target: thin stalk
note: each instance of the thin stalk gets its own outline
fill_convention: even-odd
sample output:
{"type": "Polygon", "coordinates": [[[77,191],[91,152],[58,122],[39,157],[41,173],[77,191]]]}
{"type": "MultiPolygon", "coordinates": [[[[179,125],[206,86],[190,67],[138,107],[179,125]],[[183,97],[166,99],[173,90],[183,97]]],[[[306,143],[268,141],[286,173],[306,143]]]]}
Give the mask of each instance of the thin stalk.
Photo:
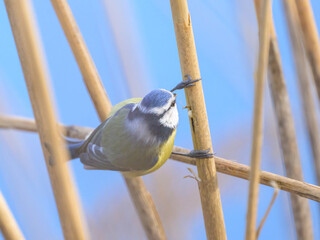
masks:
{"type": "Polygon", "coordinates": [[[269,214],[276,199],[278,195],[279,191],[279,189],[275,182],[270,183],[275,186],[273,186],[274,188],[274,192],[272,198],[266,211],[265,214],[262,219],[257,229],[256,234],[256,239],[258,239],[262,228],[269,214]]]}
{"type": "Polygon", "coordinates": [[[299,23],[298,14],[295,3],[293,0],[289,1],[283,1],[285,13],[287,21],[289,28],[290,36],[298,77],[299,87],[302,99],[304,113],[308,130],[310,140],[313,154],[313,157],[318,184],[320,184],[320,135],[317,116],[316,108],[314,100],[312,91],[313,85],[311,85],[310,76],[308,71],[308,67],[305,54],[303,47],[301,43],[301,31],[299,23]]]}
{"type": "MultiPolygon", "coordinates": [[[[275,174],[269,172],[261,171],[260,174],[260,183],[267,186],[274,187],[274,183],[282,190],[301,196],[301,197],[311,199],[315,201],[319,202],[320,198],[320,187],[315,185],[310,184],[275,174]]],[[[219,157],[215,156],[215,163],[217,171],[221,173],[240,178],[247,180],[249,180],[249,177],[251,169],[249,166],[219,157]]],[[[196,161],[192,158],[184,156],[179,155],[172,153],[170,157],[173,160],[193,165],[196,165],[196,161]]],[[[191,150],[175,146],[173,149],[174,152],[185,153],[189,153],[191,150]]]]}
{"type": "MultiPolygon", "coordinates": [[[[260,171],[260,183],[267,186],[274,187],[273,182],[275,182],[279,189],[298,195],[305,198],[320,202],[320,187],[300,181],[263,171],[260,171]]],[[[250,167],[242,164],[219,157],[214,158],[217,171],[224,174],[247,180],[249,181],[250,167]]],[[[20,130],[32,132],[37,132],[36,124],[33,119],[0,115],[0,128],[20,130]]],[[[67,136],[72,138],[83,139],[93,130],[92,128],[76,126],[68,126],[60,125],[61,131],[67,136]]],[[[196,165],[196,159],[172,153],[170,159],[191,165],[196,165]]],[[[182,153],[189,153],[191,149],[185,149],[174,145],[173,152],[182,153]]]]}
{"type": "MultiPolygon", "coordinates": [[[[198,173],[200,181],[197,181],[199,189],[207,239],[226,239],[226,234],[222,208],[221,204],[220,193],[217,181],[215,162],[214,159],[197,159],[196,162],[198,173]]],[[[186,0],[170,0],[174,27],[179,55],[182,76],[189,75],[192,79],[196,79],[200,78],[200,73],[197,56],[190,14],[186,0]]],[[[189,117],[194,149],[201,150],[209,149],[212,153],[212,145],[204,98],[202,86],[201,82],[197,82],[195,86],[185,89],[187,104],[191,113],[189,117]]]]}
{"type": "MultiPolygon", "coordinates": [[[[108,116],[111,110],[111,103],[102,84],[96,68],[88,50],[68,4],[66,0],[51,0],[53,6],[75,57],[82,74],[87,88],[101,121],[104,121],[108,116]]],[[[147,190],[141,177],[135,178],[125,178],[126,183],[142,224],[148,239],[166,239],[166,235],[159,216],[149,192],[147,190]]]]}
{"type": "MultiPolygon", "coordinates": [[[[320,183],[320,142],[318,121],[317,117],[316,108],[313,96],[312,90],[313,86],[309,78],[310,76],[308,71],[308,67],[304,50],[301,40],[302,30],[299,24],[299,17],[297,7],[294,1],[293,0],[289,1],[283,1],[283,3],[289,29],[291,43],[295,61],[296,69],[298,77],[299,88],[302,99],[303,108],[307,127],[311,144],[315,168],[318,184],[320,183]]],[[[312,239],[311,231],[310,236],[304,236],[300,239],[312,239]]],[[[312,221],[308,222],[310,230],[312,227],[312,221]]],[[[317,48],[315,47],[314,51],[317,51],[317,48]]]]}
{"type": "Polygon", "coordinates": [[[270,41],[271,17],[271,0],[265,0],[261,9],[261,16],[259,26],[259,54],[256,71],[255,80],[255,91],[254,108],[253,131],[252,143],[251,162],[251,166],[249,191],[247,212],[246,233],[246,240],[252,240],[256,238],[256,224],[258,204],[259,180],[260,168],[263,131],[263,104],[264,80],[265,78],[268,60],[270,41]]]}
{"type": "Polygon", "coordinates": [[[298,12],[300,22],[301,26],[304,46],[306,50],[306,54],[310,64],[312,71],[313,77],[316,87],[318,95],[320,101],[320,44],[319,37],[316,24],[314,18],[311,5],[309,0],[295,0],[298,12]]]}
{"type": "MultiPolygon", "coordinates": [[[[303,176],[299,151],[296,136],[294,122],[285,81],[284,77],[276,34],[275,31],[274,26],[272,23],[269,56],[269,84],[277,121],[277,125],[280,139],[281,149],[283,156],[284,163],[287,177],[302,181],[303,181],[303,176]]],[[[290,196],[297,237],[299,239],[313,239],[313,232],[310,208],[308,200],[301,197],[295,194],[291,194],[290,196]]],[[[255,4],[256,13],[258,20],[260,15],[260,10],[261,1],[257,0],[255,4]]]]}
{"type": "Polygon", "coordinates": [[[8,205],[1,192],[0,193],[0,231],[3,235],[3,237],[7,240],[21,240],[25,239],[13,215],[10,210],[8,205]]]}
{"type": "Polygon", "coordinates": [[[103,86],[98,72],[91,56],[85,43],[80,31],[74,18],[71,10],[66,0],[51,0],[51,2],[65,34],[71,48],[80,70],[87,88],[89,92],[95,92],[96,97],[91,98],[98,112],[99,116],[102,115],[101,121],[105,120],[107,115],[111,112],[112,105],[103,86]],[[89,82],[94,82],[94,85],[89,82]]]}
{"type": "Polygon", "coordinates": [[[48,84],[49,80],[42,51],[42,45],[38,37],[38,32],[30,3],[28,0],[5,0],[6,7],[12,30],[24,75],[38,129],[41,143],[51,183],[57,206],[64,237],[66,239],[88,239],[88,237],[80,204],[73,181],[70,175],[65,161],[68,159],[66,150],[63,146],[63,142],[59,134],[54,108],[53,99],[49,90],[48,84]]]}

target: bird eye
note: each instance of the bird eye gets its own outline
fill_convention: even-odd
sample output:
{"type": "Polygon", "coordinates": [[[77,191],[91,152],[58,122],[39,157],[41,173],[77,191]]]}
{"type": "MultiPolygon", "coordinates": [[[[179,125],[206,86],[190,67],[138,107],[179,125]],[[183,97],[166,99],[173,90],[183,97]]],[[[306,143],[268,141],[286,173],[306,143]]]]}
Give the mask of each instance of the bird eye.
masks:
{"type": "Polygon", "coordinates": [[[171,104],[170,108],[171,107],[174,107],[176,103],[176,100],[174,100],[171,104]]]}

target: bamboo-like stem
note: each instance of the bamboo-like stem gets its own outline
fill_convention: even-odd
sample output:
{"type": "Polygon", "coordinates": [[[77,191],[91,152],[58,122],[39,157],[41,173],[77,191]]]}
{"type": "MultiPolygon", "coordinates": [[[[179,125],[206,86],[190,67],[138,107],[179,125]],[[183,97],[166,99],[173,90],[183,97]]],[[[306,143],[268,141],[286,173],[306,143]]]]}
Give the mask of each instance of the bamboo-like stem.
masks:
{"type": "Polygon", "coordinates": [[[82,75],[87,88],[89,92],[95,92],[96,97],[91,98],[98,112],[98,114],[103,116],[101,120],[105,120],[105,118],[110,112],[112,107],[111,103],[103,86],[98,72],[87,48],[83,38],[75,20],[72,14],[72,12],[66,0],[50,0],[53,6],[62,27],[69,43],[82,75]],[[93,84],[89,82],[95,82],[93,84]]]}
{"type": "MultiPolygon", "coordinates": [[[[303,47],[301,43],[301,34],[303,31],[299,24],[299,17],[297,7],[294,1],[284,1],[283,3],[288,26],[290,34],[290,38],[295,61],[296,69],[298,77],[299,88],[302,99],[304,113],[307,127],[312,149],[313,157],[315,168],[318,184],[320,183],[320,142],[318,121],[317,116],[315,103],[313,98],[311,82],[309,78],[308,67],[305,54],[303,47]]],[[[311,239],[312,234],[311,237],[307,236],[300,239],[311,239]]],[[[313,223],[309,222],[311,228],[313,223]]],[[[316,45],[314,51],[317,51],[316,45]]],[[[309,49],[307,46],[307,54],[309,49]]],[[[316,76],[314,74],[315,80],[316,82],[316,76]]]]}
{"type": "MultiPolygon", "coordinates": [[[[295,132],[293,119],[290,107],[289,98],[287,91],[282,69],[278,45],[274,28],[272,24],[269,57],[269,74],[270,72],[269,82],[276,114],[279,132],[286,172],[288,177],[303,181],[303,177],[295,132]]],[[[298,239],[313,239],[311,215],[308,201],[296,195],[291,195],[291,200],[297,235],[298,239]]],[[[259,17],[260,1],[255,1],[256,12],[259,17]]]]}
{"type": "Polygon", "coordinates": [[[150,239],[167,239],[162,225],[161,220],[154,203],[151,195],[146,188],[144,183],[141,177],[137,177],[133,179],[128,178],[124,178],[130,192],[131,197],[135,200],[133,202],[135,206],[139,216],[140,220],[143,224],[144,229],[149,240],[150,239]],[[142,202],[146,206],[144,207],[142,206],[142,202]]]}
{"type": "MultiPolygon", "coordinates": [[[[260,174],[260,183],[264,185],[273,187],[272,182],[276,183],[280,189],[315,201],[320,202],[320,187],[300,181],[263,171],[260,174]]],[[[224,159],[219,157],[214,158],[217,171],[221,173],[240,178],[247,180],[249,179],[250,167],[236,162],[224,159]]],[[[32,119],[0,115],[0,128],[7,129],[13,129],[33,132],[37,132],[36,124],[32,119]]],[[[83,139],[93,130],[92,128],[76,126],[66,126],[60,125],[61,130],[66,136],[79,139],[83,139]]],[[[192,158],[172,153],[170,158],[173,160],[192,165],[196,165],[196,160],[192,158]]],[[[186,153],[190,153],[189,149],[174,146],[173,152],[186,153]]]]}
{"type": "MultiPolygon", "coordinates": [[[[111,103],[105,91],[93,61],[83,39],[79,29],[73,16],[70,8],[66,0],[51,0],[53,6],[75,57],[82,74],[89,93],[97,111],[101,121],[104,121],[108,116],[111,110],[111,103]]],[[[149,240],[150,239],[166,239],[166,235],[159,216],[152,199],[143,182],[141,176],[136,178],[125,178],[126,183],[144,229],[149,240]]]]}
{"type": "MultiPolygon", "coordinates": [[[[282,190],[295,194],[305,198],[311,199],[315,201],[319,202],[320,198],[320,187],[318,186],[306,183],[289,178],[277,175],[269,172],[261,171],[260,174],[260,183],[267,186],[274,187],[274,183],[282,190]]],[[[219,157],[215,157],[215,163],[217,171],[221,173],[240,178],[247,180],[249,180],[250,171],[251,171],[250,167],[236,162],[219,157]]],[[[170,157],[173,160],[193,165],[196,165],[196,160],[187,156],[183,156],[172,153],[170,157]]],[[[175,146],[173,149],[174,152],[185,153],[189,153],[191,150],[175,146]]]]}
{"type": "MultiPolygon", "coordinates": [[[[217,181],[216,170],[214,159],[197,159],[196,164],[200,181],[197,181],[199,189],[202,208],[206,232],[207,239],[226,239],[226,234],[222,208],[221,204],[220,193],[217,181]]],[[[190,15],[187,4],[187,0],[170,0],[174,26],[180,62],[182,76],[189,75],[192,79],[196,79],[200,78],[200,74],[190,15]]],[[[209,149],[212,153],[212,145],[204,98],[202,86],[201,82],[197,82],[193,87],[185,89],[186,100],[189,107],[189,111],[192,113],[189,117],[194,148],[198,150],[204,150],[209,149]]]]}
{"type": "MultiPolygon", "coordinates": [[[[303,177],[301,163],[295,131],[293,116],[291,110],[289,99],[283,72],[277,39],[274,27],[272,23],[271,30],[271,34],[269,56],[269,83],[274,107],[277,120],[277,124],[279,133],[281,148],[283,156],[286,174],[289,177],[303,182],[303,177]]],[[[308,200],[301,197],[295,194],[291,194],[290,196],[296,231],[298,239],[313,239],[312,223],[310,209],[308,200]]],[[[260,10],[261,0],[255,0],[255,8],[257,17],[259,20],[260,13],[259,8],[260,10]]]]}
{"type": "Polygon", "coordinates": [[[298,77],[299,87],[302,98],[304,113],[306,121],[313,154],[313,157],[318,184],[320,184],[320,135],[318,123],[315,103],[313,97],[312,91],[312,87],[308,72],[308,68],[306,60],[305,53],[303,47],[301,43],[301,31],[299,23],[298,14],[294,0],[288,1],[283,1],[285,13],[287,21],[289,28],[290,36],[298,77]]]}
{"type": "Polygon", "coordinates": [[[4,239],[9,240],[21,240],[25,239],[20,229],[19,228],[17,223],[7,204],[7,203],[3,196],[1,192],[0,193],[0,231],[3,235],[4,239]]]}
{"type": "Polygon", "coordinates": [[[41,143],[52,187],[56,202],[65,239],[88,239],[88,237],[80,204],[72,179],[69,174],[66,162],[68,157],[58,130],[52,99],[47,83],[49,79],[46,69],[45,62],[42,52],[41,43],[38,37],[38,32],[29,0],[5,0],[6,7],[12,30],[20,60],[33,110],[37,124],[41,143]]]}
{"type": "Polygon", "coordinates": [[[253,131],[252,143],[251,162],[251,166],[249,190],[247,213],[246,232],[246,240],[254,240],[256,237],[256,223],[258,203],[259,181],[261,154],[263,133],[263,100],[264,80],[265,78],[268,60],[270,41],[271,17],[271,0],[264,0],[261,10],[261,16],[259,24],[259,54],[256,71],[255,80],[255,89],[254,108],[253,131]]]}
{"type": "Polygon", "coordinates": [[[312,70],[313,76],[317,91],[319,100],[320,100],[320,43],[317,29],[313,14],[311,5],[309,0],[295,0],[297,8],[301,26],[304,45],[309,62],[312,70]]]}

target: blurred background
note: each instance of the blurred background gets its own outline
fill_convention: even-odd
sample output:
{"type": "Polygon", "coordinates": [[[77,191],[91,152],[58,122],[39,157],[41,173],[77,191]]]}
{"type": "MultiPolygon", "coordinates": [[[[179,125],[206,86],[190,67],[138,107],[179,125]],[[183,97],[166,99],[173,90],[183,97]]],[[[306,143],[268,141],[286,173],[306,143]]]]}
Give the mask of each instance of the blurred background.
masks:
{"type": "MultiPolygon", "coordinates": [[[[214,150],[215,155],[249,165],[250,157],[254,83],[253,76],[258,47],[258,33],[253,0],[212,1],[208,0],[196,1],[188,0],[192,21],[214,150]]],[[[113,104],[117,103],[131,96],[142,96],[152,89],[159,88],[171,89],[182,79],[169,1],[92,0],[88,1],[68,0],[69,4],[97,67],[104,85],[113,104]]],[[[63,239],[62,232],[39,140],[37,134],[8,130],[0,130],[0,188],[26,238],[33,239],[63,239]]],[[[32,0],[44,48],[60,120],[63,124],[96,127],[100,122],[82,80],[81,75],[50,1],[32,0]]],[[[85,171],[80,161],[76,160],[67,164],[73,173],[89,226],[92,239],[140,239],[146,238],[120,173],[109,171],[85,171]]],[[[143,178],[155,202],[169,239],[206,239],[197,184],[193,179],[183,177],[189,174],[187,165],[169,160],[161,169],[143,178]]],[[[0,1],[0,114],[9,114],[34,118],[10,26],[3,1],[0,1]]],[[[311,150],[304,119],[286,21],[281,1],[273,1],[273,16],[279,42],[284,72],[295,122],[305,181],[316,185],[311,150]]],[[[218,179],[228,239],[244,239],[247,202],[248,182],[234,177],[218,174],[218,179]]],[[[281,157],[275,119],[268,86],[266,84],[262,169],[285,176],[281,157]]],[[[296,235],[288,193],[281,191],[262,230],[260,239],[295,239],[296,235]]],[[[187,113],[182,107],[186,105],[183,90],[178,97],[180,120],[175,145],[193,149],[187,113]]],[[[258,222],[262,217],[273,194],[273,188],[260,185],[258,222]]],[[[320,239],[319,204],[310,201],[315,239],[320,239]]],[[[311,0],[317,26],[320,27],[320,1],[311,0]]]]}

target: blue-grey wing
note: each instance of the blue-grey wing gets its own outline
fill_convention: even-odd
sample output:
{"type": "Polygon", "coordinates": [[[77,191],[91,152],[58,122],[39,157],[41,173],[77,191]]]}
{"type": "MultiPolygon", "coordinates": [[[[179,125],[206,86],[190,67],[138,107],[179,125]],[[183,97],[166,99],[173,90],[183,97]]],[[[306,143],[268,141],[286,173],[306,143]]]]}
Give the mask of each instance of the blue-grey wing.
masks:
{"type": "Polygon", "coordinates": [[[87,146],[87,151],[83,153],[80,154],[80,160],[84,165],[86,169],[105,170],[123,171],[127,171],[129,170],[121,167],[118,167],[113,164],[109,161],[108,162],[108,157],[105,153],[103,147],[101,147],[95,144],[91,143],[90,142],[87,146]]]}
{"type": "MultiPolygon", "coordinates": [[[[91,143],[101,146],[101,140],[103,136],[104,133],[105,135],[105,129],[110,120],[111,119],[121,111],[124,109],[133,109],[131,108],[135,105],[130,103],[126,105],[125,105],[120,109],[115,112],[112,116],[108,118],[104,121],[96,128],[90,134],[83,142],[78,150],[81,153],[85,153],[87,150],[89,143],[91,143]]],[[[118,104],[115,106],[116,107],[118,104]]]]}

